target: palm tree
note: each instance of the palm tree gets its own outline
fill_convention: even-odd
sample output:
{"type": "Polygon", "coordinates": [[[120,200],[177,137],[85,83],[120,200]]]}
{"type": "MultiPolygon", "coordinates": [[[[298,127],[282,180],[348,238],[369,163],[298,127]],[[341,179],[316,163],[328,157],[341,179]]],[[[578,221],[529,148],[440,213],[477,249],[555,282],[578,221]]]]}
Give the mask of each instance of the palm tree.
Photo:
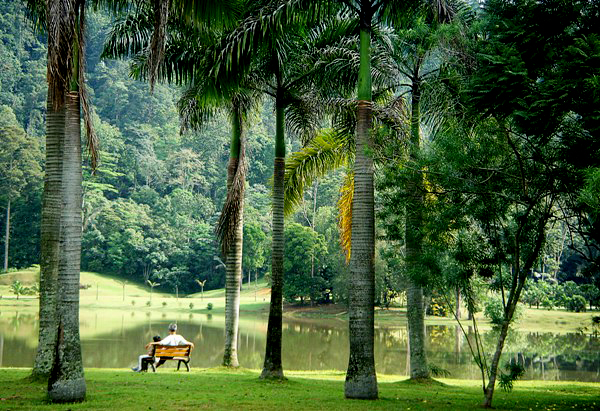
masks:
{"type": "Polygon", "coordinates": [[[48,395],[51,400],[57,402],[82,401],[85,397],[86,387],[83,372],[79,331],[79,280],[82,220],[81,216],[82,178],[81,165],[80,111],[83,105],[89,144],[92,151],[92,168],[96,167],[95,138],[91,125],[83,80],[84,66],[83,62],[84,46],[85,0],[48,0],[44,11],[39,2],[29,1],[28,5],[35,19],[45,23],[48,33],[48,94],[46,168],[41,227],[40,318],[40,336],[33,373],[33,377],[48,378],[48,395]]]}
{"type": "Polygon", "coordinates": [[[201,288],[201,299],[203,302],[203,292],[204,286],[207,280],[201,281],[197,279],[195,280],[201,288]]]}
{"type": "MultiPolygon", "coordinates": [[[[195,28],[179,18],[171,18],[170,24],[164,29],[170,32],[169,42],[165,43],[161,64],[155,68],[159,77],[178,84],[187,84],[188,88],[184,93],[178,104],[184,129],[200,129],[217,109],[225,107],[230,114],[232,135],[227,182],[227,197],[215,231],[221,242],[226,271],[226,302],[224,366],[238,367],[237,346],[239,315],[239,301],[242,273],[243,207],[245,183],[245,151],[243,133],[245,124],[246,112],[252,108],[253,95],[242,90],[236,85],[225,86],[226,82],[211,75],[214,64],[211,48],[218,39],[218,31],[207,31],[205,27],[195,28]]],[[[141,8],[139,14],[130,16],[115,26],[105,46],[105,56],[117,57],[136,50],[142,50],[153,46],[148,35],[152,29],[148,25],[151,20],[147,15],[149,8],[141,8]]],[[[137,63],[133,65],[136,75],[142,78],[147,77],[153,82],[152,61],[137,53],[137,63]]],[[[203,289],[204,283],[197,280],[203,289]]]]}
{"type": "MultiPolygon", "coordinates": [[[[387,50],[376,50],[377,56],[373,60],[386,66],[379,68],[376,87],[401,91],[401,99],[392,100],[389,108],[384,108],[372,103],[373,114],[383,123],[391,122],[392,129],[402,127],[406,118],[410,118],[409,157],[415,163],[421,148],[421,103],[423,82],[438,74],[437,61],[432,68],[427,60],[439,41],[435,28],[441,23],[451,21],[455,8],[433,9],[427,4],[405,19],[411,27],[391,39],[382,43],[396,45],[387,50]],[[402,103],[402,95],[410,93],[410,114],[389,109],[398,103],[402,103]],[[429,27],[423,20],[429,21],[429,27]]],[[[409,320],[411,356],[411,378],[420,379],[429,377],[425,348],[423,294],[422,283],[425,275],[422,271],[420,261],[422,249],[422,219],[421,210],[423,206],[424,180],[421,172],[411,173],[405,192],[409,194],[406,200],[405,242],[408,265],[415,274],[408,279],[409,320]]],[[[352,161],[355,152],[344,148],[350,138],[344,133],[325,133],[313,141],[300,152],[293,155],[286,172],[286,209],[288,213],[297,201],[302,198],[302,190],[313,179],[334,168],[352,161]]],[[[342,243],[355,248],[354,241],[347,240],[349,231],[354,239],[354,221],[356,216],[347,207],[352,204],[356,189],[351,189],[354,179],[347,179],[349,184],[342,190],[344,194],[340,201],[340,220],[342,224],[352,220],[352,231],[342,225],[342,243]]],[[[349,67],[333,67],[336,76],[342,71],[352,71],[349,67]]],[[[428,111],[426,115],[429,123],[440,115],[428,111]]],[[[406,162],[404,155],[399,161],[406,162]]],[[[378,69],[371,67],[371,73],[378,69]]]]}
{"type": "Polygon", "coordinates": [[[284,209],[285,137],[286,122],[289,129],[300,135],[314,127],[315,118],[311,118],[311,101],[303,98],[312,76],[315,72],[313,66],[306,64],[306,58],[308,39],[298,20],[292,21],[290,26],[282,27],[272,16],[283,10],[279,6],[279,2],[268,2],[267,6],[248,16],[238,27],[225,37],[218,55],[219,59],[216,74],[227,72],[232,79],[234,70],[246,67],[245,75],[251,79],[252,88],[272,98],[274,102],[275,112],[275,152],[273,186],[273,225],[271,295],[265,358],[261,378],[283,379],[283,369],[281,358],[283,289],[284,209]],[[299,30],[291,29],[293,25],[299,30]]]}
{"type": "Polygon", "coordinates": [[[158,286],[160,286],[160,283],[149,281],[151,280],[147,280],[147,282],[151,288],[150,300],[150,304],[152,300],[153,289],[158,286]]]}

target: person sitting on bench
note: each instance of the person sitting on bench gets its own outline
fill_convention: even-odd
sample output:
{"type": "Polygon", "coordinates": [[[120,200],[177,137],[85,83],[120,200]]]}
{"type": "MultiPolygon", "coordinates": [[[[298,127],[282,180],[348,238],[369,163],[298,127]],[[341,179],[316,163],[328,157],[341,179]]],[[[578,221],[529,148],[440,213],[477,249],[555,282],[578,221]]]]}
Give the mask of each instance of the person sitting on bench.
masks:
{"type": "Polygon", "coordinates": [[[151,349],[152,345],[156,345],[158,344],[163,345],[176,346],[183,345],[187,345],[191,346],[192,351],[194,349],[194,345],[192,342],[188,342],[185,338],[177,333],[177,324],[171,323],[168,328],[169,331],[169,335],[163,339],[157,342],[155,341],[148,344],[146,346],[147,349],[151,349]]]}
{"type": "MultiPolygon", "coordinates": [[[[138,363],[137,367],[132,367],[132,370],[135,372],[147,371],[149,362],[152,361],[153,355],[153,346],[152,348],[149,343],[146,347],[148,350],[147,354],[138,356],[138,363]]],[[[153,337],[153,342],[157,342],[161,341],[161,335],[157,335],[153,337]]]]}

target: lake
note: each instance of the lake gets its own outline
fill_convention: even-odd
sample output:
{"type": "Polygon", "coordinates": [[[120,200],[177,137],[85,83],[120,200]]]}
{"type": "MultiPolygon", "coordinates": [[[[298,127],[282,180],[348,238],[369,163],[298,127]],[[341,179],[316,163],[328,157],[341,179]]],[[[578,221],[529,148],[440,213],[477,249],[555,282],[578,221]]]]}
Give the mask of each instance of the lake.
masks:
{"type": "MultiPolygon", "coordinates": [[[[154,312],[82,309],[80,317],[84,367],[127,368],[134,365],[139,354],[145,353],[144,346],[156,333],[165,337],[168,323],[176,321],[179,325],[179,333],[196,345],[190,365],[203,368],[219,366],[222,359],[224,339],[224,317],[209,314],[167,313],[154,312]]],[[[576,333],[514,332],[508,337],[503,363],[511,358],[525,364],[527,379],[600,382],[600,339],[576,333]]],[[[346,370],[348,358],[348,338],[347,321],[339,319],[284,319],[283,340],[283,370],[346,370]]],[[[39,322],[36,314],[5,310],[0,313],[0,367],[31,367],[35,356],[39,322]]],[[[430,363],[450,372],[450,378],[479,379],[480,374],[471,357],[467,340],[458,326],[428,325],[426,329],[428,337],[428,354],[430,363]]],[[[408,374],[407,341],[407,330],[405,326],[378,326],[375,331],[375,348],[377,373],[403,375],[408,374]]],[[[265,348],[267,318],[259,316],[242,316],[240,323],[239,362],[244,368],[261,369],[265,348]]],[[[495,341],[492,330],[482,335],[486,349],[490,355],[495,341]]]]}

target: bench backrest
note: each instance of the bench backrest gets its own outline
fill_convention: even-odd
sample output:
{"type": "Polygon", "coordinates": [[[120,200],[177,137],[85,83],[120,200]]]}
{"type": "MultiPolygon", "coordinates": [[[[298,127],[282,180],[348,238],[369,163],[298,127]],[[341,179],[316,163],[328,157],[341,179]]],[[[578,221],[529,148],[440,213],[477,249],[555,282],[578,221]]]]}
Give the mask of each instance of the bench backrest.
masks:
{"type": "Polygon", "coordinates": [[[191,346],[187,345],[174,346],[164,345],[156,344],[158,345],[154,345],[154,357],[189,357],[190,355],[191,346]]]}

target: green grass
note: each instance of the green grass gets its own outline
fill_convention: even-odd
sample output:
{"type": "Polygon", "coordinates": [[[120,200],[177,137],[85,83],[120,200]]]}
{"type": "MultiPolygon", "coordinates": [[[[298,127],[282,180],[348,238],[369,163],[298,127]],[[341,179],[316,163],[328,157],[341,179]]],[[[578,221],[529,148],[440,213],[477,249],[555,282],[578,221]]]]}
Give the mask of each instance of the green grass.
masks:
{"type": "MultiPolygon", "coordinates": [[[[190,409],[293,410],[460,410],[478,409],[482,399],[481,388],[475,381],[442,380],[443,384],[413,384],[391,376],[382,377],[379,382],[380,398],[374,401],[348,400],[343,397],[343,373],[287,372],[288,380],[283,382],[271,382],[258,380],[258,370],[236,370],[212,369],[193,370],[189,373],[169,370],[160,370],[156,373],[141,374],[113,369],[86,369],[87,397],[85,403],[57,405],[48,404],[45,394],[46,386],[42,383],[32,383],[27,379],[30,369],[0,369],[0,409],[23,410],[184,410],[190,409]]],[[[512,393],[496,392],[494,403],[496,410],[597,410],[600,406],[600,384],[528,381],[518,383],[512,393]]]]}

